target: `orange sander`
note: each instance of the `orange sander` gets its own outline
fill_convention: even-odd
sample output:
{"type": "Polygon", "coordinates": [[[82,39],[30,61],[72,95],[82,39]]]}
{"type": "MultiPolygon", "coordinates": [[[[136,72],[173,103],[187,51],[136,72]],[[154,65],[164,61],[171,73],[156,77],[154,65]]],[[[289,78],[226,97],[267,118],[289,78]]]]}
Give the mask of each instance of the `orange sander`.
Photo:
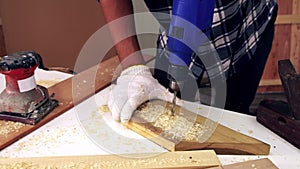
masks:
{"type": "Polygon", "coordinates": [[[0,58],[0,73],[5,75],[6,84],[6,88],[1,92],[0,97],[0,120],[7,120],[11,121],[20,122],[33,125],[37,123],[58,105],[58,101],[53,99],[52,98],[53,94],[49,96],[48,90],[44,87],[36,84],[34,72],[37,67],[47,70],[43,65],[41,56],[37,53],[32,51],[23,52],[15,53],[0,58]]]}

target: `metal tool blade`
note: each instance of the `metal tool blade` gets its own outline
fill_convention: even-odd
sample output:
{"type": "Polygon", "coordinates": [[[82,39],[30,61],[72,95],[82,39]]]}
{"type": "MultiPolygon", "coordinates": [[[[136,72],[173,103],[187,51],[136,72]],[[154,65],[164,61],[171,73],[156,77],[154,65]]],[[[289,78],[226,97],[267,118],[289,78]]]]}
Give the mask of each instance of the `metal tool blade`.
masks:
{"type": "Polygon", "coordinates": [[[177,92],[178,91],[174,91],[174,93],[173,97],[172,102],[171,115],[174,116],[175,114],[176,98],[177,92]]]}

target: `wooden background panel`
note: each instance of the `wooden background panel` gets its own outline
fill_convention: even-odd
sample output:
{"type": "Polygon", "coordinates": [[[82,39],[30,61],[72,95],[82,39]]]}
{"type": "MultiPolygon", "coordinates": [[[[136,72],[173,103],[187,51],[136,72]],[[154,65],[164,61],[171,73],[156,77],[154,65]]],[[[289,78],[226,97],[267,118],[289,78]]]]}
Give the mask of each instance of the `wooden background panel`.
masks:
{"type": "Polygon", "coordinates": [[[285,31],[291,29],[291,26],[289,25],[276,25],[275,28],[275,32],[273,44],[272,49],[269,56],[262,79],[266,80],[266,79],[270,80],[271,79],[279,79],[278,70],[278,65],[277,67],[278,61],[278,60],[285,59],[289,58],[290,52],[290,41],[291,31],[285,31]]]}
{"type": "Polygon", "coordinates": [[[298,0],[278,0],[278,15],[275,27],[275,32],[272,49],[268,58],[262,79],[259,87],[258,92],[283,91],[282,86],[281,88],[281,83],[278,72],[278,61],[285,59],[290,59],[298,72],[300,71],[300,60],[299,56],[300,48],[299,50],[300,36],[300,24],[299,22],[300,18],[299,5],[300,5],[298,0]]]}
{"type": "MultiPolygon", "coordinates": [[[[262,79],[265,80],[275,79],[279,79],[277,62],[281,59],[289,58],[290,50],[290,41],[291,31],[287,31],[287,30],[291,30],[291,25],[287,24],[283,24],[283,25],[276,24],[275,27],[275,31],[272,49],[269,56],[262,79]]],[[[282,15],[291,14],[292,12],[292,1],[294,0],[278,0],[278,15],[282,15]]]]}
{"type": "MultiPolygon", "coordinates": [[[[291,27],[291,39],[290,44],[291,42],[291,48],[290,55],[291,61],[296,69],[296,70],[299,74],[300,70],[300,55],[299,57],[300,51],[300,24],[293,24],[291,27]]],[[[295,15],[300,16],[300,4],[299,0],[293,0],[293,5],[292,14],[295,15]]]]}
{"type": "MultiPolygon", "coordinates": [[[[3,31],[5,39],[5,44],[7,53],[12,53],[27,50],[33,50],[39,53],[43,58],[45,66],[50,67],[64,67],[74,69],[77,58],[83,46],[91,36],[93,34],[105,24],[99,3],[95,0],[81,1],[83,0],[53,0],[49,1],[33,0],[19,1],[21,0],[0,0],[0,14],[2,19],[3,31]]],[[[87,59],[81,69],[83,70],[99,63],[91,59],[87,59]]],[[[94,44],[96,48],[103,45],[111,41],[110,37],[105,37],[96,44],[94,44]]],[[[113,50],[107,53],[107,57],[116,55],[113,50]]],[[[110,35],[108,31],[107,35],[110,35]]]]}

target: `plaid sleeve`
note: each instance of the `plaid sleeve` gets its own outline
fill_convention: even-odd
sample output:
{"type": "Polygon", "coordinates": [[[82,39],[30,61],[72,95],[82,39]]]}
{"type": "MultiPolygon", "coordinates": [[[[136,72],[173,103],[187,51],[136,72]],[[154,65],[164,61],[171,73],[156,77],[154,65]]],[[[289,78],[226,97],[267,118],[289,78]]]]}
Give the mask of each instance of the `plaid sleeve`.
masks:
{"type": "MultiPolygon", "coordinates": [[[[219,58],[214,65],[204,66],[202,60],[206,58],[195,55],[192,56],[192,62],[189,67],[196,77],[200,75],[202,71],[206,69],[207,71],[211,72],[213,77],[219,73],[224,73],[228,76],[228,71],[230,67],[235,71],[237,71],[239,65],[251,59],[255,51],[261,35],[272,17],[274,8],[277,5],[276,0],[262,0],[258,1],[254,0],[216,0],[211,34],[210,39],[214,49],[216,50],[219,58]]],[[[151,12],[164,12],[172,9],[172,0],[163,0],[158,2],[157,0],[145,0],[145,1],[151,12]]],[[[165,42],[158,42],[158,44],[162,44],[165,42]]],[[[162,38],[158,39],[162,41],[162,38]]]]}
{"type": "MultiPolygon", "coordinates": [[[[259,41],[261,36],[272,17],[276,5],[276,1],[272,0],[263,0],[259,1],[251,0],[217,0],[215,9],[213,22],[212,27],[211,40],[215,47],[217,51],[224,69],[225,73],[227,74],[230,67],[235,71],[238,71],[238,67],[252,58],[256,50],[258,41],[259,41]]],[[[196,63],[191,63],[194,64],[196,67],[196,63]]]]}

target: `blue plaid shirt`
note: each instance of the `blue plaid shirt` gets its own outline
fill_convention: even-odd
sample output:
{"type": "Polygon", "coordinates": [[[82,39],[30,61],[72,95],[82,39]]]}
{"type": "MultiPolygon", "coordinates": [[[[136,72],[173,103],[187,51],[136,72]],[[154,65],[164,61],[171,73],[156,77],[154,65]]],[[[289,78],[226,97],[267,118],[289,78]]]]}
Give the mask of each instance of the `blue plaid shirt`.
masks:
{"type": "MultiPolygon", "coordinates": [[[[276,0],[216,0],[216,6],[215,4],[214,14],[210,39],[220,58],[220,63],[217,63],[210,68],[205,68],[199,57],[192,56],[192,61],[190,68],[194,74],[194,75],[199,76],[203,69],[214,69],[216,73],[226,73],[227,76],[231,66],[232,72],[238,71],[239,67],[243,66],[243,62],[249,61],[253,56],[255,52],[261,36],[272,17],[275,12],[274,11],[277,4],[276,0]],[[224,66],[216,69],[220,65],[224,66]]],[[[151,12],[159,12],[170,13],[172,6],[172,0],[145,0],[145,2],[151,12]]],[[[167,33],[163,32],[159,39],[162,48],[166,48],[166,44],[163,40],[167,33]]],[[[168,22],[162,19],[160,24],[165,25],[163,22],[168,22]]]]}

